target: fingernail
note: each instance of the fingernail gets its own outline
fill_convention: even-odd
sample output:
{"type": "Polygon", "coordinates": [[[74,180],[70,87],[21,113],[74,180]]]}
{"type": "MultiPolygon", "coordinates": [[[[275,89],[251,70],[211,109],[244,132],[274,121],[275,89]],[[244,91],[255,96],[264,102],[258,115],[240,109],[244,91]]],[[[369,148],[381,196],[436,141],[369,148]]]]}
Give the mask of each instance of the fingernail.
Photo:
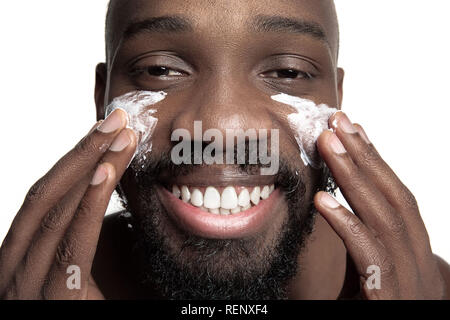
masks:
{"type": "Polygon", "coordinates": [[[131,142],[131,140],[130,138],[127,130],[122,130],[122,131],[116,138],[110,147],[109,150],[115,152],[119,152],[126,148],[131,142]]]}
{"type": "Polygon", "coordinates": [[[117,109],[111,113],[103,122],[98,128],[99,131],[105,133],[110,133],[115,131],[125,126],[126,120],[126,116],[124,115],[124,111],[120,109],[117,109]]]}
{"type": "Polygon", "coordinates": [[[335,209],[339,207],[340,205],[332,196],[325,192],[323,193],[322,194],[320,200],[323,205],[331,209],[335,209]]]}
{"type": "Polygon", "coordinates": [[[97,168],[95,173],[91,181],[91,185],[95,186],[101,184],[108,176],[108,171],[105,166],[101,165],[100,164],[97,168]]]}
{"type": "MultiPolygon", "coordinates": [[[[341,113],[340,111],[339,116],[337,123],[337,126],[344,132],[348,134],[352,134],[357,132],[356,128],[354,126],[350,121],[346,115],[342,111],[341,113]]],[[[335,125],[336,125],[334,121],[333,123],[335,125]]]]}
{"type": "Polygon", "coordinates": [[[359,133],[362,138],[367,144],[371,144],[371,143],[363,128],[359,126],[357,126],[357,129],[359,133]]]}
{"type": "Polygon", "coordinates": [[[329,143],[331,147],[332,150],[337,154],[341,154],[346,153],[345,147],[343,145],[339,139],[336,135],[337,134],[332,134],[329,139],[329,143]]]}

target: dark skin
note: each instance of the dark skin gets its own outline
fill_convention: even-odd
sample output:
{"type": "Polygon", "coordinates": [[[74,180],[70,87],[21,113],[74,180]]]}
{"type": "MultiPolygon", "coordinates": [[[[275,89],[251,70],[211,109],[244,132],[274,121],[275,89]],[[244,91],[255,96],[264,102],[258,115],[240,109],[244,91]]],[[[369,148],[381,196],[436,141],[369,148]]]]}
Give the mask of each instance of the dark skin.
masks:
{"type": "MultiPolygon", "coordinates": [[[[104,106],[115,97],[137,89],[164,90],[169,96],[157,106],[159,123],[153,137],[153,152],[165,150],[172,131],[178,127],[192,130],[193,120],[202,120],[204,128],[280,129],[280,149],[299,166],[298,148],[286,121],[287,109],[276,108],[269,96],[282,92],[341,108],[344,70],[337,68],[337,28],[330,1],[200,1],[129,1],[115,13],[111,30],[113,35],[107,63],[97,66],[96,100],[98,120],[104,118],[104,106]],[[324,30],[323,39],[307,33],[282,30],[260,31],[251,26],[254,16],[286,16],[313,22],[324,30]],[[181,16],[195,23],[186,30],[171,32],[140,32],[126,39],[121,36],[130,22],[161,16],[181,16]],[[166,67],[137,77],[130,74],[129,67],[134,60],[138,66],[158,65],[166,67]],[[307,78],[314,72],[314,79],[307,78]]],[[[322,191],[314,195],[312,186],[318,181],[320,172],[304,166],[301,174],[309,188],[307,192],[320,214],[316,220],[315,229],[298,260],[303,270],[290,283],[290,299],[303,299],[352,297],[356,294],[366,299],[436,299],[449,298],[450,270],[448,264],[432,253],[428,237],[414,197],[382,159],[360,125],[351,123],[343,112],[339,112],[329,120],[331,131],[324,131],[317,142],[317,148],[356,215],[330,201],[322,191]],[[368,265],[378,265],[381,270],[381,290],[371,290],[365,286],[368,265]]],[[[2,245],[0,253],[0,294],[3,298],[84,299],[100,299],[114,296],[114,292],[122,292],[122,297],[142,297],[143,293],[136,291],[130,267],[124,264],[130,251],[128,239],[122,232],[115,216],[103,217],[110,197],[119,180],[129,196],[138,188],[127,166],[136,148],[137,139],[132,130],[126,128],[126,114],[119,110],[102,123],[97,123],[89,133],[41,179],[31,188],[2,245]],[[82,278],[81,290],[67,290],[67,265],[80,265],[82,278]]],[[[265,232],[268,238],[276,234],[281,222],[274,220],[265,232]]],[[[283,201],[277,209],[282,217],[288,214],[286,205],[283,201]]]]}

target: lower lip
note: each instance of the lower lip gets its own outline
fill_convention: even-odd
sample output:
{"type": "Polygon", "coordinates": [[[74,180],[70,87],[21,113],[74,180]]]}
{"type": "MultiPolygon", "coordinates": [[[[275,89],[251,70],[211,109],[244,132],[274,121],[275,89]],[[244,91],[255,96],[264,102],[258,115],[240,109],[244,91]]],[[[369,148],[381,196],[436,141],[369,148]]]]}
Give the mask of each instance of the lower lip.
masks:
{"type": "Polygon", "coordinates": [[[268,199],[259,201],[259,204],[243,212],[235,214],[225,215],[214,214],[205,212],[196,207],[184,202],[175,196],[165,188],[159,186],[157,189],[161,201],[172,218],[185,230],[192,234],[206,238],[223,239],[228,239],[249,237],[261,231],[271,220],[274,209],[282,198],[279,190],[275,189],[271,194],[268,199]]]}

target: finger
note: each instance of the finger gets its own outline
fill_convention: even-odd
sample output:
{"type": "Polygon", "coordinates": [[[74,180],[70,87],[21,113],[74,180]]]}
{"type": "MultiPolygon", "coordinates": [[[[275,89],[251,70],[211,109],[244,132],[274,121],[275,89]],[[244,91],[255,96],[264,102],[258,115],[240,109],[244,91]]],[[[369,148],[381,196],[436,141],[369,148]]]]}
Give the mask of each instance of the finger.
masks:
{"type": "Polygon", "coordinates": [[[0,274],[4,265],[10,265],[10,261],[14,266],[21,260],[26,250],[29,246],[35,232],[39,227],[41,220],[56,203],[79,181],[86,175],[91,173],[100,159],[119,133],[127,123],[127,116],[125,112],[120,109],[117,111],[113,112],[98,128],[85,137],[67,154],[43,177],[36,183],[33,186],[28,193],[22,206],[13,221],[0,249],[0,274]]]}
{"type": "Polygon", "coordinates": [[[425,227],[420,217],[417,203],[413,195],[381,157],[369,139],[367,135],[361,126],[356,124],[352,124],[346,115],[342,112],[337,112],[330,120],[331,124],[340,140],[356,165],[369,177],[395,209],[403,214],[404,218],[421,227],[425,227]]]}
{"type": "Polygon", "coordinates": [[[63,219],[68,219],[68,216],[73,214],[80,200],[88,186],[90,177],[86,177],[76,184],[63,198],[60,202],[56,204],[42,220],[37,230],[34,234],[30,245],[27,249],[24,243],[9,241],[5,241],[0,250],[0,293],[4,291],[11,281],[14,274],[16,274],[15,286],[19,289],[18,292],[24,292],[26,296],[31,297],[35,293],[30,290],[22,290],[23,288],[32,286],[33,282],[31,277],[37,274],[41,274],[40,269],[48,269],[48,265],[53,259],[53,254],[49,248],[46,249],[30,250],[36,238],[40,238],[40,234],[50,233],[55,237],[62,237],[64,225],[63,219]],[[45,257],[51,255],[49,262],[45,257]],[[19,245],[25,249],[19,250],[19,245]],[[30,255],[31,251],[35,253],[30,255]],[[36,255],[38,259],[34,259],[36,255]]]}
{"type": "MultiPolygon", "coordinates": [[[[85,219],[78,223],[76,218],[72,219],[81,200],[87,188],[89,181],[84,185],[81,190],[76,190],[74,194],[67,195],[67,203],[56,206],[56,212],[51,212],[43,221],[35,239],[27,252],[21,264],[23,267],[19,269],[24,274],[19,278],[24,279],[32,278],[34,287],[38,289],[42,287],[45,277],[49,271],[55,256],[57,248],[69,224],[83,224],[85,219]],[[36,261],[41,265],[36,268],[36,261]]],[[[112,183],[117,183],[134,153],[136,144],[136,136],[131,129],[124,129],[116,138],[110,148],[101,161],[109,163],[115,168],[116,176],[116,180],[112,183]]],[[[85,230],[84,226],[80,226],[80,231],[85,230]]],[[[86,237],[82,235],[83,240],[86,237]]]]}
{"type": "Polygon", "coordinates": [[[52,169],[31,188],[17,216],[18,220],[25,219],[28,212],[33,211],[32,215],[35,216],[40,212],[44,214],[78,181],[96,167],[97,162],[101,159],[115,138],[127,124],[127,115],[123,110],[117,109],[95,130],[85,137],[67,154],[60,160],[55,165],[52,169]]]}
{"type": "Polygon", "coordinates": [[[90,272],[90,267],[89,263],[92,259],[95,253],[99,233],[103,220],[104,215],[112,192],[115,186],[116,174],[114,167],[108,163],[102,163],[98,167],[90,185],[78,208],[76,213],[62,240],[58,245],[54,261],[46,278],[46,282],[42,290],[43,297],[47,299],[68,299],[73,298],[82,299],[86,297],[90,272]],[[79,277],[80,288],[73,289],[67,285],[69,266],[75,266],[80,270],[79,277]],[[81,225],[84,229],[80,230],[81,225]]]}
{"type": "MultiPolygon", "coordinates": [[[[0,277],[5,280],[5,285],[9,285],[6,280],[15,278],[14,284],[16,287],[16,292],[20,293],[20,299],[38,299],[45,278],[54,259],[57,246],[61,240],[78,206],[88,187],[91,177],[85,177],[57,203],[42,220],[38,229],[35,234],[31,243],[20,262],[16,266],[11,263],[1,271],[0,277]]],[[[6,288],[0,285],[0,293],[6,288]]]]}
{"type": "Polygon", "coordinates": [[[356,165],[339,139],[335,134],[329,131],[325,131],[318,139],[318,149],[330,170],[344,196],[349,204],[357,215],[375,234],[387,242],[394,242],[399,244],[401,248],[395,248],[396,250],[403,249],[406,236],[403,221],[392,206],[387,201],[384,196],[356,165]]]}
{"type": "Polygon", "coordinates": [[[432,254],[429,238],[424,224],[419,212],[416,200],[412,194],[380,156],[366,134],[361,126],[352,124],[346,115],[342,112],[337,112],[330,120],[331,124],[340,140],[355,164],[373,183],[380,191],[395,210],[401,215],[411,242],[415,252],[426,260],[428,260],[432,254]]]}
{"type": "MultiPolygon", "coordinates": [[[[88,286],[89,282],[87,277],[91,272],[91,268],[104,215],[110,196],[116,185],[125,171],[135,152],[137,143],[137,138],[134,132],[130,129],[124,129],[111,146],[109,151],[101,161],[111,167],[114,172],[114,176],[109,177],[112,183],[108,185],[106,193],[108,196],[107,200],[97,212],[94,212],[92,202],[97,200],[100,196],[94,196],[95,188],[90,188],[87,192],[83,200],[84,205],[80,206],[56,252],[71,252],[71,263],[79,266],[84,277],[82,281],[82,291],[88,286]]],[[[61,264],[61,259],[56,259],[49,273],[49,278],[54,280],[49,287],[49,292],[52,296],[68,290],[64,285],[64,281],[67,277],[66,273],[61,273],[61,265],[64,270],[64,260],[61,264]]],[[[65,256],[58,253],[57,256],[65,256]]]]}
{"type": "Polygon", "coordinates": [[[136,133],[132,129],[128,128],[123,130],[111,146],[108,153],[107,152],[101,161],[110,163],[115,167],[117,174],[117,179],[116,183],[118,183],[131,161],[135,153],[138,139],[136,133]]]}
{"type": "Polygon", "coordinates": [[[354,215],[344,207],[339,204],[335,199],[325,192],[320,192],[315,195],[314,201],[316,208],[343,241],[347,249],[349,254],[354,262],[366,295],[370,299],[394,299],[399,297],[398,284],[395,267],[384,247],[377,241],[369,229],[354,215]],[[377,266],[380,271],[380,288],[372,287],[372,283],[366,283],[371,273],[367,273],[371,266],[377,266]]]}
{"type": "MultiPolygon", "coordinates": [[[[413,194],[400,180],[386,163],[379,157],[387,175],[393,177],[393,181],[383,180],[383,175],[379,174],[375,177],[376,183],[384,192],[387,199],[397,210],[403,217],[413,248],[416,252],[420,265],[433,259],[433,253],[431,247],[429,236],[424,223],[421,217],[417,202],[413,194]]],[[[354,125],[365,142],[369,141],[370,146],[378,153],[370,142],[368,137],[361,125],[355,123],[354,125]]],[[[376,174],[377,170],[371,174],[376,174]]]]}
{"type": "Polygon", "coordinates": [[[373,183],[356,165],[353,161],[343,145],[335,134],[329,131],[325,131],[319,138],[318,143],[318,149],[327,164],[344,196],[356,214],[362,221],[372,232],[376,238],[380,240],[390,254],[396,266],[399,279],[403,285],[402,288],[409,288],[412,282],[411,279],[418,279],[419,277],[416,259],[405,224],[402,218],[390,204],[383,195],[373,183]]]}

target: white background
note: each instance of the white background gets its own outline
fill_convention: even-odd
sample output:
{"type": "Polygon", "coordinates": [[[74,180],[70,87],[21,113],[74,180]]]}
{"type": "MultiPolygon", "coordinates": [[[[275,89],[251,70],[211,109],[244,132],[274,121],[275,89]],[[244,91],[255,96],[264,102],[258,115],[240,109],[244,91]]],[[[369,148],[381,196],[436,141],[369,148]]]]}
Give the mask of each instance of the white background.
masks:
{"type": "MultiPolygon", "coordinates": [[[[450,28],[450,1],[438,0],[429,1],[403,0],[336,0],[341,32],[340,66],[346,68],[344,106],[352,121],[361,123],[384,158],[416,196],[435,252],[450,261],[450,237],[448,229],[450,221],[449,198],[450,172],[448,168],[448,124],[450,113],[449,93],[450,48],[448,32],[450,28]]],[[[29,187],[41,176],[87,132],[96,119],[93,95],[96,63],[104,60],[104,18],[107,4],[106,0],[63,1],[59,0],[33,1],[0,1],[0,83],[2,119],[0,129],[2,145],[0,172],[0,193],[2,209],[0,213],[0,240],[3,238],[29,187]]]]}

